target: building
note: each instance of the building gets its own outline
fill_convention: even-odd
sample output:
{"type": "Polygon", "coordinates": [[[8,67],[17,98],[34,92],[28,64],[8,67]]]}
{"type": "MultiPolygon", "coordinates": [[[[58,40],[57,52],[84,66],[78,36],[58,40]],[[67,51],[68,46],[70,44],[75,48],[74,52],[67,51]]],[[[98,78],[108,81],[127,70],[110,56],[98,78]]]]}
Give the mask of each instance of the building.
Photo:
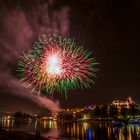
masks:
{"type": "Polygon", "coordinates": [[[130,96],[125,100],[114,100],[112,103],[112,105],[116,106],[118,108],[125,107],[126,108],[130,108],[130,105],[135,105],[135,103],[130,96]]]}

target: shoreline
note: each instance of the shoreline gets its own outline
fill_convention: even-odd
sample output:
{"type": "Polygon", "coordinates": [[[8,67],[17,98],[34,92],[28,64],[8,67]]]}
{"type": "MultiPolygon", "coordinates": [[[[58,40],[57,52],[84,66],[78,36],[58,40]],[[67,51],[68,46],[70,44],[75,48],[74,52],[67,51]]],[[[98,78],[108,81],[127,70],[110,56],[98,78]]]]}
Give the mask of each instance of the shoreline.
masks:
{"type": "Polygon", "coordinates": [[[25,132],[26,131],[20,131],[7,129],[7,130],[4,128],[0,128],[0,140],[48,140],[50,139],[41,136],[40,132],[37,132],[33,134],[25,132]]]}

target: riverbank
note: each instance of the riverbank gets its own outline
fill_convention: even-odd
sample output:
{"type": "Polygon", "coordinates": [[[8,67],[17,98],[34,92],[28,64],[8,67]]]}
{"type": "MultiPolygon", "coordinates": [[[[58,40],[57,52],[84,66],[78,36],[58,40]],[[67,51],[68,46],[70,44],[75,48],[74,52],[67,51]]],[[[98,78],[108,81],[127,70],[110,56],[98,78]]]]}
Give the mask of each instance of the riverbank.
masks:
{"type": "Polygon", "coordinates": [[[35,133],[37,134],[29,134],[25,132],[21,131],[16,131],[8,130],[0,128],[0,140],[49,140],[49,138],[47,138],[41,137],[40,133],[38,132],[35,133]]]}

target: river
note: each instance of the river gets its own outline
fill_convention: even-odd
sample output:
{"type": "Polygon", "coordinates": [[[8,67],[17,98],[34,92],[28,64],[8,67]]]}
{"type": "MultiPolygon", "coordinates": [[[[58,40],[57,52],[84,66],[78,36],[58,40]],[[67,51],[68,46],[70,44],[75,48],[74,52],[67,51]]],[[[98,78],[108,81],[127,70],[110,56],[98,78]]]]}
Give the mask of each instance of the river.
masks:
{"type": "Polygon", "coordinates": [[[47,137],[47,138],[50,137],[53,139],[57,139],[59,138],[65,140],[140,140],[140,124],[132,124],[124,125],[120,127],[112,126],[114,125],[110,122],[67,122],[47,121],[32,121],[24,122],[12,120],[2,120],[1,118],[0,122],[0,126],[1,126],[5,129],[9,130],[22,131],[29,133],[33,133],[40,132],[42,136],[47,137]]]}

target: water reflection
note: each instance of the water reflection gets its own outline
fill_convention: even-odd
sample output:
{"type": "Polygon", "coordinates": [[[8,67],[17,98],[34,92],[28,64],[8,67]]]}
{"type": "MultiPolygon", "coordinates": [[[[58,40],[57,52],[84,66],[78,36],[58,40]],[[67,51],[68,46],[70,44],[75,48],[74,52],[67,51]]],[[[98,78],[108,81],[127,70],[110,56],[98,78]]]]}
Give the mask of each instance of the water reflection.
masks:
{"type": "Polygon", "coordinates": [[[0,122],[0,126],[7,128],[14,127],[15,120],[7,119],[1,119],[0,122]]]}
{"type": "Polygon", "coordinates": [[[13,129],[11,128],[17,129],[22,131],[33,132],[35,133],[37,131],[41,132],[41,135],[46,136],[44,137],[52,136],[55,138],[62,138],[65,140],[69,139],[76,140],[121,140],[136,140],[140,139],[140,124],[131,124],[125,125],[121,127],[114,127],[112,123],[108,123],[104,122],[101,123],[99,122],[60,122],[49,120],[45,120],[43,121],[37,120],[30,122],[24,122],[16,121],[13,119],[0,119],[0,126],[1,126],[8,129],[13,129]]]}
{"type": "Polygon", "coordinates": [[[78,140],[76,139],[83,140],[85,139],[90,140],[135,140],[140,139],[140,126],[139,124],[135,125],[126,125],[122,127],[115,127],[111,124],[113,123],[103,123],[93,122],[91,123],[85,122],[81,123],[67,123],[65,124],[66,130],[67,131],[62,133],[65,133],[66,137],[68,137],[74,140],[78,140]]]}
{"type": "Polygon", "coordinates": [[[34,124],[34,128],[35,130],[40,129],[49,129],[47,128],[52,129],[57,129],[58,128],[58,124],[57,121],[51,121],[53,120],[48,121],[44,120],[46,121],[41,121],[35,120],[34,124]]]}

